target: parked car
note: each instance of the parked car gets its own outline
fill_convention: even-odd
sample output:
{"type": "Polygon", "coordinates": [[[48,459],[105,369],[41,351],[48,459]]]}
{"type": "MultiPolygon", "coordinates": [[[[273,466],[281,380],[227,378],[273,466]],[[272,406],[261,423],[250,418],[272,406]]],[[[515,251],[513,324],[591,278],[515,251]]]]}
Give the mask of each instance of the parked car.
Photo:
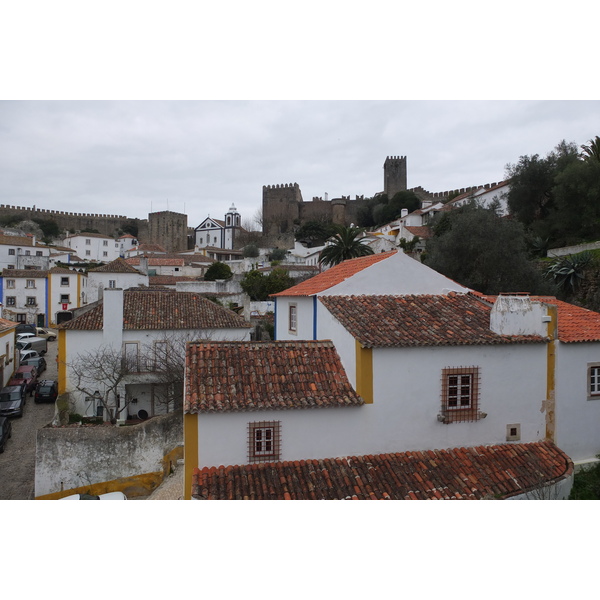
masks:
{"type": "Polygon", "coordinates": [[[37,337],[36,334],[28,332],[22,332],[24,333],[20,333],[16,334],[16,339],[17,341],[21,341],[29,338],[33,338],[37,337]]]}
{"type": "Polygon", "coordinates": [[[7,440],[11,437],[12,433],[12,424],[10,420],[6,417],[0,417],[0,453],[4,452],[5,447],[7,440]]]}
{"type": "Polygon", "coordinates": [[[125,494],[117,491],[98,495],[82,494],[76,494],[67,496],[59,499],[62,500],[128,500],[125,494]]]}
{"type": "Polygon", "coordinates": [[[20,323],[19,323],[16,328],[16,334],[23,333],[27,332],[35,335],[36,331],[36,326],[32,324],[20,323]]]}
{"type": "Polygon", "coordinates": [[[57,382],[50,380],[42,380],[37,383],[35,394],[35,403],[48,402],[55,402],[58,395],[58,391],[57,382]]]}
{"type": "MultiPolygon", "coordinates": [[[[35,366],[39,377],[47,368],[47,364],[45,358],[38,355],[39,356],[31,356],[24,359],[20,361],[20,365],[30,365],[35,366]]],[[[26,352],[32,352],[37,355],[36,351],[23,351],[26,352]]]]}
{"type": "Polygon", "coordinates": [[[24,380],[26,383],[26,391],[33,395],[37,382],[37,371],[35,367],[30,365],[22,365],[17,369],[8,383],[8,386],[15,385],[20,385],[24,380]]]}
{"type": "Polygon", "coordinates": [[[25,385],[10,385],[0,390],[0,416],[8,417],[9,416],[16,416],[20,417],[23,415],[23,411],[26,401],[25,385]]]}
{"type": "Polygon", "coordinates": [[[39,355],[37,351],[33,350],[23,350],[21,351],[20,352],[20,364],[23,364],[25,360],[26,361],[32,358],[36,358],[40,356],[39,355]]]}
{"type": "Polygon", "coordinates": [[[19,350],[36,350],[41,356],[47,352],[47,340],[43,338],[35,337],[28,337],[21,340],[17,340],[16,345],[19,350]]]}
{"type": "Polygon", "coordinates": [[[54,332],[48,329],[37,327],[36,330],[36,336],[42,338],[46,339],[48,341],[55,341],[57,338],[57,334],[54,332]]]}

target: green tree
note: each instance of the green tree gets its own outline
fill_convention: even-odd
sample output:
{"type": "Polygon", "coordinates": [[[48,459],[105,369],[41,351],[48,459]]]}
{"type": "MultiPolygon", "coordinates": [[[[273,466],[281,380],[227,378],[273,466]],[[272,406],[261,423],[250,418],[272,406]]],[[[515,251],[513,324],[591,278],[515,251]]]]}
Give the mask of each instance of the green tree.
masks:
{"type": "Polygon", "coordinates": [[[250,243],[245,246],[244,247],[242,251],[244,257],[249,258],[255,258],[259,256],[260,252],[258,246],[254,243],[250,243]]]}
{"type": "Polygon", "coordinates": [[[295,234],[296,241],[306,244],[307,247],[322,246],[325,242],[334,232],[332,223],[324,221],[310,220],[299,227],[295,234]]]}
{"type": "Polygon", "coordinates": [[[231,278],[233,275],[230,266],[222,262],[215,262],[208,268],[204,276],[204,281],[226,280],[231,278]]]}
{"type": "Polygon", "coordinates": [[[256,301],[266,301],[270,295],[278,293],[294,285],[294,281],[285,269],[275,268],[267,275],[255,270],[253,270],[246,273],[240,283],[244,292],[248,294],[251,300],[256,301]]]}
{"type": "Polygon", "coordinates": [[[583,151],[582,155],[584,159],[588,161],[600,163],[600,136],[595,136],[594,140],[589,140],[589,145],[582,145],[581,147],[583,151]]]}
{"type": "Polygon", "coordinates": [[[523,226],[516,221],[499,217],[493,209],[480,207],[474,202],[448,213],[450,225],[444,232],[428,240],[426,264],[446,276],[469,288],[488,294],[523,291],[540,294],[554,293],[553,287],[545,281],[542,274],[533,262],[528,259],[523,226]]]}
{"type": "Polygon", "coordinates": [[[322,250],[320,257],[319,262],[323,264],[332,266],[340,263],[345,260],[373,254],[373,250],[369,246],[365,245],[359,237],[364,232],[363,228],[335,226],[335,234],[328,245],[322,250]]]}

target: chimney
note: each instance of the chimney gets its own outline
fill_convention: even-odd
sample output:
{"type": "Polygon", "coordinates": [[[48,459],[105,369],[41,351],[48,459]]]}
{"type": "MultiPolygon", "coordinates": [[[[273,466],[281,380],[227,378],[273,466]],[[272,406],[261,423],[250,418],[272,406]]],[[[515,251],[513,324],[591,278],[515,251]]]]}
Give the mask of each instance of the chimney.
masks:
{"type": "Polygon", "coordinates": [[[123,310],[124,294],[123,289],[105,288],[103,292],[103,343],[108,346],[112,346],[119,349],[122,343],[123,321],[123,310]]]}
{"type": "Polygon", "coordinates": [[[148,257],[144,256],[140,256],[140,261],[139,268],[140,272],[144,274],[144,275],[148,275],[148,257]]]}

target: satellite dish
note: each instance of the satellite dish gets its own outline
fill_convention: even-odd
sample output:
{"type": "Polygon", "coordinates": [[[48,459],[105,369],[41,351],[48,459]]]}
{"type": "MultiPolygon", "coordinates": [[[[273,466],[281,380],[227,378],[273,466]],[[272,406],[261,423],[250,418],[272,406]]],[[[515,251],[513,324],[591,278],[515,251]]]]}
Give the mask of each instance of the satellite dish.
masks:
{"type": "Polygon", "coordinates": [[[148,417],[149,416],[147,411],[143,409],[142,408],[139,412],[138,410],[138,418],[142,420],[146,420],[148,417]]]}

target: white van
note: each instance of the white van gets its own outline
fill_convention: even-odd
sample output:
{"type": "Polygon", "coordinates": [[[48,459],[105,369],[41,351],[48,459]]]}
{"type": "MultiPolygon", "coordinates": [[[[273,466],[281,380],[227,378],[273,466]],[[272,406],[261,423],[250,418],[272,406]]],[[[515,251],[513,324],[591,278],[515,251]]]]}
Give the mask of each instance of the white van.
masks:
{"type": "Polygon", "coordinates": [[[16,342],[16,345],[19,351],[28,350],[33,350],[37,351],[39,355],[44,355],[47,351],[47,340],[43,338],[35,337],[28,337],[23,339],[16,342]]]}

